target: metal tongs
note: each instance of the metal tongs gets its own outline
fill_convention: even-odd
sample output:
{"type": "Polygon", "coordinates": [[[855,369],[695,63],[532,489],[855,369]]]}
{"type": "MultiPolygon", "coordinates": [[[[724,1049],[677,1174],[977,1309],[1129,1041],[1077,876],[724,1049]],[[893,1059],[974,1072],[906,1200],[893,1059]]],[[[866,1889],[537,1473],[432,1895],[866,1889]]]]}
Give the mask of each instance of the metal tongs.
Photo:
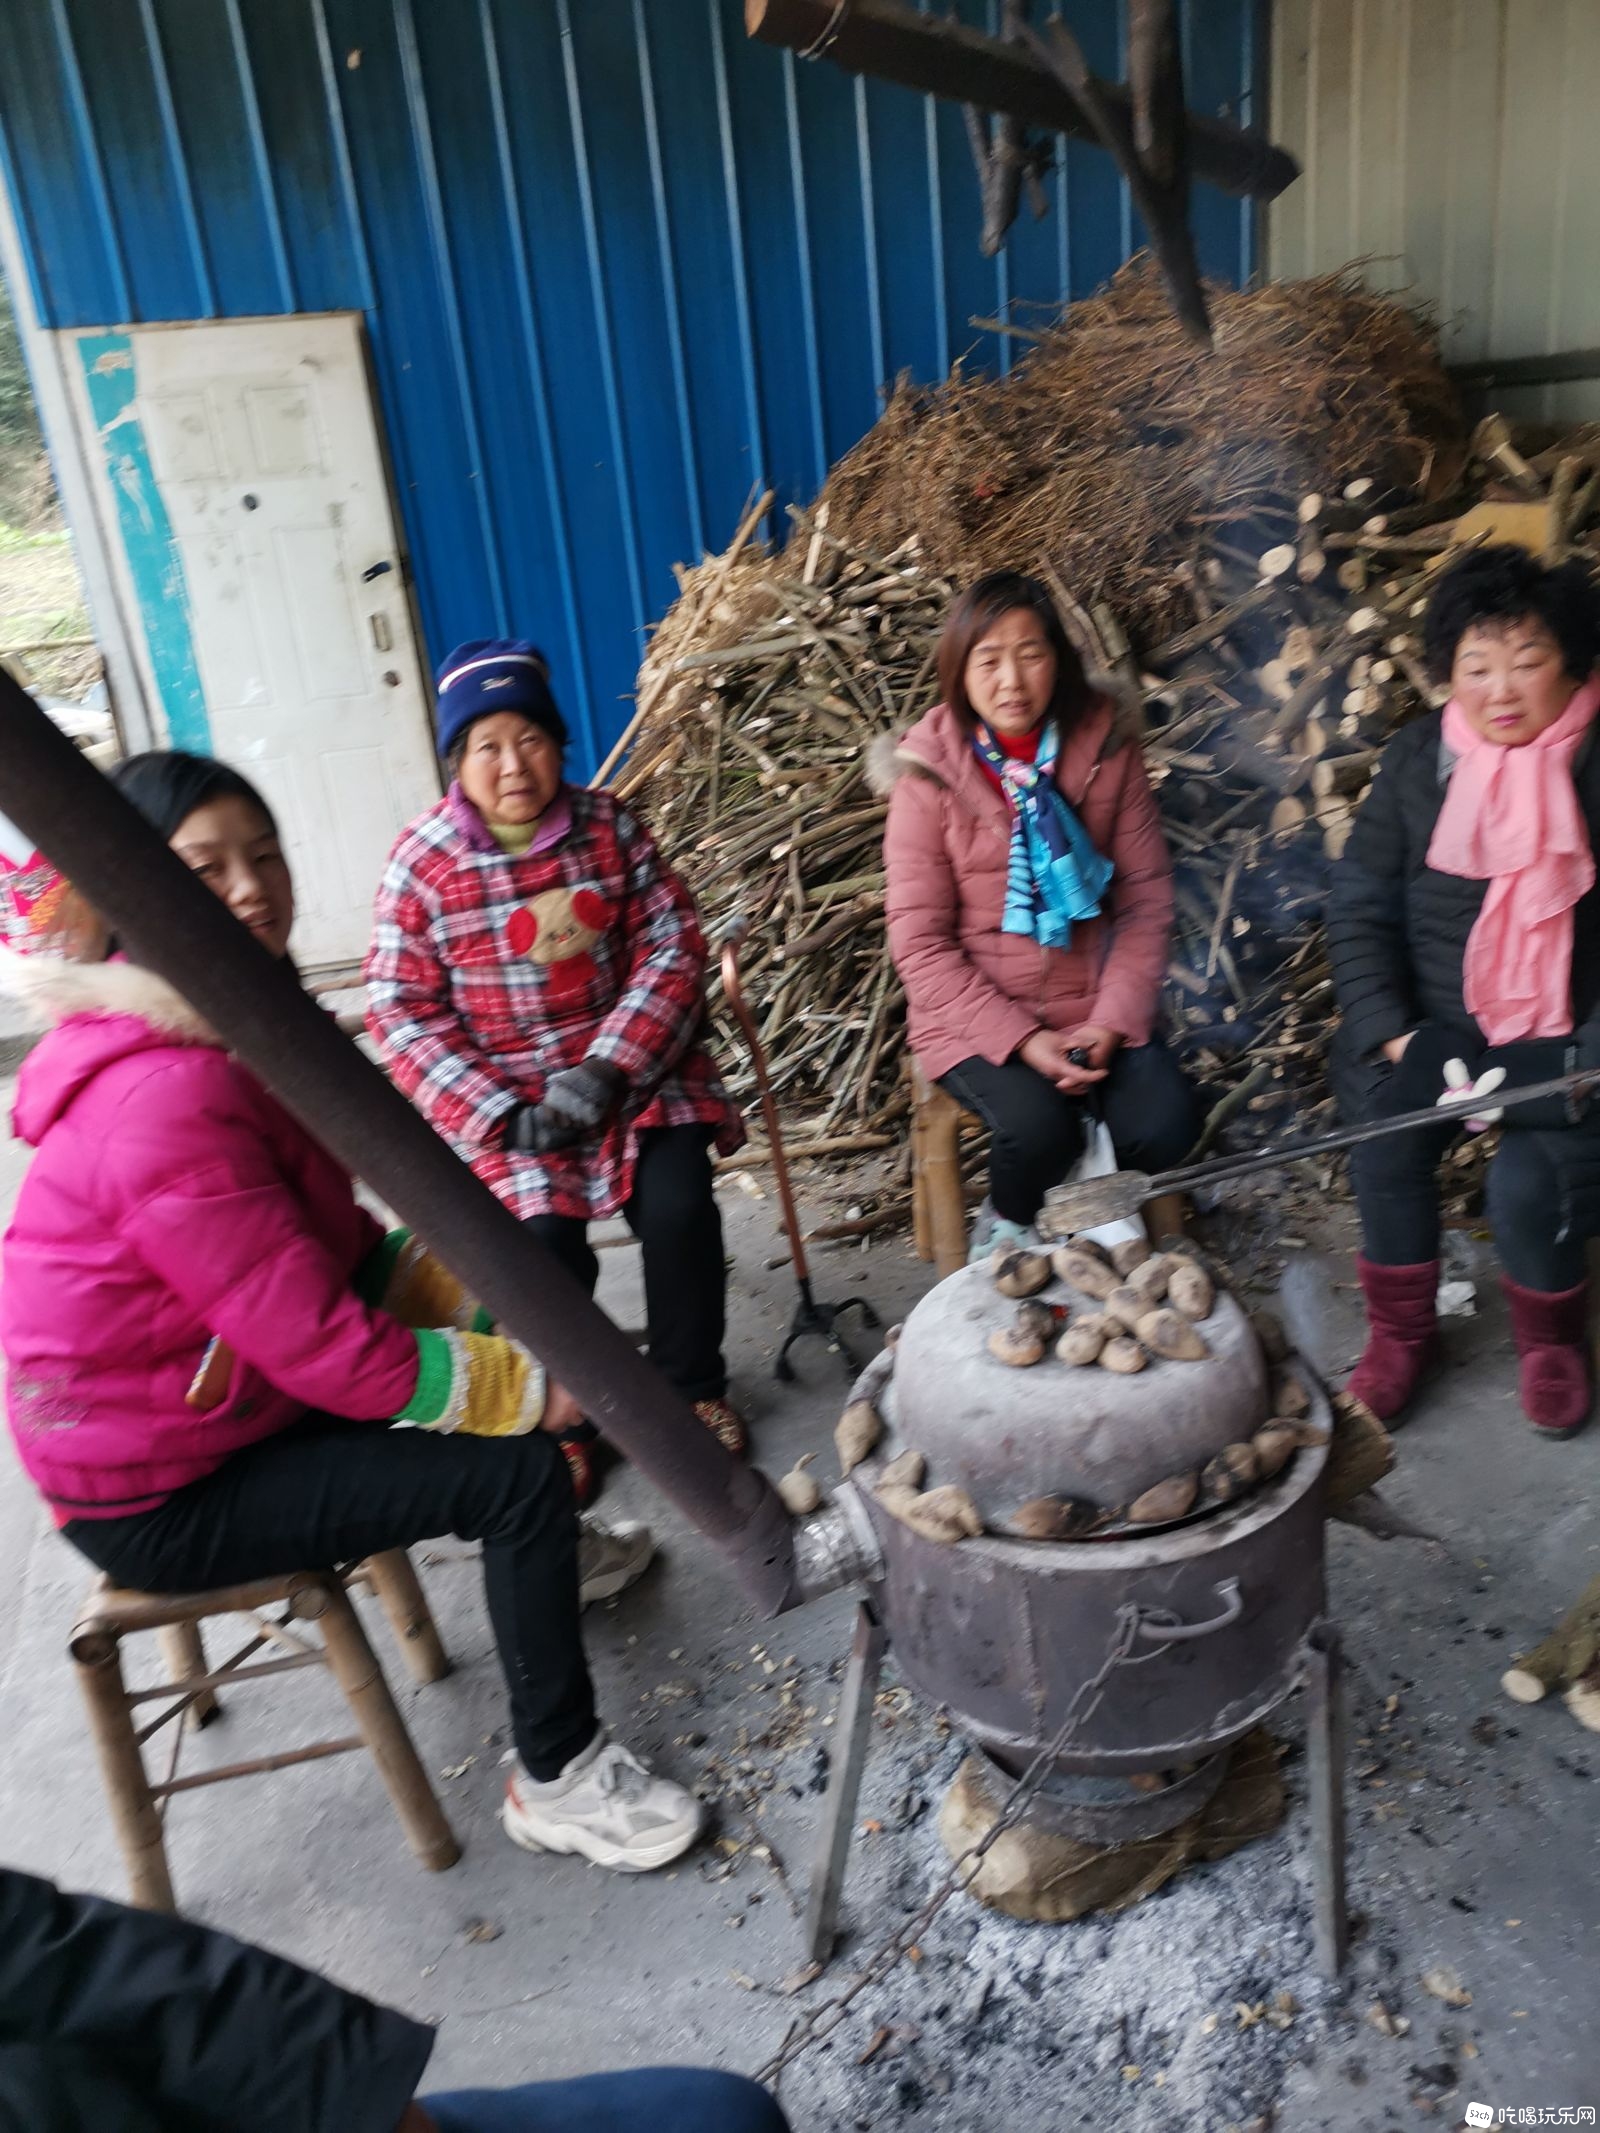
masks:
{"type": "Polygon", "coordinates": [[[1383,1137],[1560,1095],[1577,1095],[1600,1087],[1600,1069],[1590,1069],[1514,1089],[1497,1088],[1491,1093],[1468,1090],[1450,1100],[1390,1118],[1341,1129],[1324,1136],[1234,1156],[1224,1156],[1158,1173],[1125,1170],[1055,1188],[1047,1193],[1035,1226],[1042,1237],[1064,1239],[1114,1221],[1133,1217],[1147,1200],[1170,1193],[1181,1192],[1312,1157],[1336,1153],[1383,1137]]]}
{"type": "Polygon", "coordinates": [[[757,1026],[745,999],[738,966],[739,950],[751,931],[750,920],[740,914],[729,921],[722,934],[721,973],[725,996],[749,1047],[782,1211],[782,1218],[799,1291],[799,1302],[775,1362],[775,1375],[783,1382],[793,1382],[795,1373],[788,1359],[790,1350],[801,1338],[817,1334],[842,1361],[848,1378],[855,1379],[859,1366],[839,1336],[838,1322],[854,1310],[867,1330],[881,1327],[881,1319],[866,1298],[853,1297],[840,1305],[818,1302],[813,1293],[803,1235],[794,1200],[779,1116],[770,1081],[767,1059],[757,1026]]]}

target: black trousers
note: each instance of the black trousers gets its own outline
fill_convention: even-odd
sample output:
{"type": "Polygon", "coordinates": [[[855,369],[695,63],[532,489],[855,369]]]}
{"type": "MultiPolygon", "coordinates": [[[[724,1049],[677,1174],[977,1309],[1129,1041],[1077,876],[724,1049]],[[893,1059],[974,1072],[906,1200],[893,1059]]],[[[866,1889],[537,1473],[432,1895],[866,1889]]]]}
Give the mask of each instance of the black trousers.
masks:
{"type": "Polygon", "coordinates": [[[481,1542],[487,1608],[508,1689],[515,1746],[531,1777],[549,1781],[592,1739],[596,1726],[594,1695],[580,1638],[576,1522],[569,1469],[555,1438],[543,1433],[493,1439],[308,1416],[303,1422],[228,1459],[216,1472],[183,1488],[152,1511],[113,1519],[74,1519],[63,1529],[76,1548],[121,1584],[154,1592],[197,1591],[305,1569],[329,1567],[450,1533],[481,1542]]]}
{"type": "MultiPolygon", "coordinates": [[[[1047,1191],[1062,1182],[1083,1151],[1091,1100],[1065,1095],[1016,1055],[998,1067],[980,1056],[961,1061],[940,1078],[941,1086],[981,1117],[991,1131],[990,1198],[998,1216],[1021,1225],[1031,1224],[1047,1191]]],[[[1142,1046],[1120,1048],[1113,1058],[1105,1081],[1095,1085],[1093,1095],[1122,1160],[1132,1167],[1153,1171],[1179,1164],[1200,1132],[1201,1116],[1195,1093],[1170,1053],[1158,1039],[1142,1046]]]]}
{"type": "MultiPolygon", "coordinates": [[[[1586,1189],[1600,1167],[1600,1110],[1591,1109],[1579,1122],[1562,1128],[1517,1126],[1515,1111],[1509,1111],[1487,1177],[1488,1214],[1503,1269],[1519,1285],[1549,1294],[1570,1289],[1585,1278],[1591,1192],[1586,1189]]],[[[1351,1152],[1351,1169],[1366,1259],[1377,1265],[1420,1265],[1438,1258],[1440,1230],[1438,1167],[1465,1129],[1448,1122],[1361,1145],[1351,1152]]],[[[1425,1024],[1395,1067],[1372,1061],[1361,1095],[1342,1104],[1347,1114],[1374,1120],[1429,1106],[1443,1090],[1442,1062],[1452,1047],[1425,1024]]]]}
{"type": "MultiPolygon", "coordinates": [[[[687,1124],[642,1132],[632,1194],[621,1212],[641,1244],[650,1358],[672,1385],[690,1402],[720,1397],[726,1391],[727,1375],[722,1352],[725,1329],[726,1277],[721,1213],[714,1194],[709,1149],[713,1131],[708,1125],[687,1124]]],[[[592,1294],[598,1278],[599,1261],[587,1238],[587,1224],[575,1217],[545,1215],[529,1217],[526,1226],[592,1294]]]]}

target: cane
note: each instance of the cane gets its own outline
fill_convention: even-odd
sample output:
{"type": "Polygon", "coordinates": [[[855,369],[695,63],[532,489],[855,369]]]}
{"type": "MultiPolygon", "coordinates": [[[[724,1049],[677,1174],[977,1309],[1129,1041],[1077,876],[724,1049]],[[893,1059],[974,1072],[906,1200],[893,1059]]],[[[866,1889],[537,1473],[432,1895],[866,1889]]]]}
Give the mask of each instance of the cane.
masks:
{"type": "Polygon", "coordinates": [[[847,1377],[853,1381],[860,1367],[840,1338],[838,1322],[854,1310],[866,1329],[878,1329],[882,1321],[868,1300],[856,1296],[840,1305],[818,1302],[814,1296],[802,1231],[794,1200],[779,1115],[770,1081],[764,1046],[744,995],[738,966],[739,950],[751,931],[749,919],[736,914],[722,931],[721,970],[724,994],[746,1040],[757,1085],[799,1297],[790,1327],[775,1362],[775,1375],[783,1382],[794,1382],[795,1373],[788,1359],[790,1349],[804,1336],[818,1335],[843,1362],[847,1377]]]}

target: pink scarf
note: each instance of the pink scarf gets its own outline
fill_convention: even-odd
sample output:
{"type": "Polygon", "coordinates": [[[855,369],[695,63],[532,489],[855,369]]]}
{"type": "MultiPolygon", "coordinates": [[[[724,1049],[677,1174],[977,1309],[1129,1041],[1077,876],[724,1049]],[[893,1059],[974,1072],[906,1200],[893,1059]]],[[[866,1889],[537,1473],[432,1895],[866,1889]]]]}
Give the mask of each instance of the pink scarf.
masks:
{"type": "Polygon", "coordinates": [[[1566,1034],[1572,1026],[1571,979],[1574,907],[1596,881],[1596,866],[1572,777],[1572,761],[1600,706],[1600,680],[1579,688],[1558,720],[1529,743],[1503,747],[1478,735],[1453,699],[1444,709],[1443,741],[1457,757],[1428,852],[1428,864],[1440,872],[1489,882],[1485,900],[1466,944],[1463,977],[1464,1003],[1492,1045],[1566,1034]]]}

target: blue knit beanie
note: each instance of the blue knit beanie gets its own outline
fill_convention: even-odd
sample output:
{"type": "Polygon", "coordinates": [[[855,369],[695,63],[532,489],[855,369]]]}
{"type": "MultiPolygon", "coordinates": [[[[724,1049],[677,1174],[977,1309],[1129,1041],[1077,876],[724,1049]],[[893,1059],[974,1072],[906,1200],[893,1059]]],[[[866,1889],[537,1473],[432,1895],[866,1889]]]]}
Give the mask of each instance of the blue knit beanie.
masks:
{"type": "Polygon", "coordinates": [[[515,711],[550,735],[559,747],[566,747],[569,731],[549,687],[547,662],[539,648],[527,640],[471,640],[458,646],[438,668],[436,717],[439,755],[446,759],[472,723],[498,712],[515,711]]]}

